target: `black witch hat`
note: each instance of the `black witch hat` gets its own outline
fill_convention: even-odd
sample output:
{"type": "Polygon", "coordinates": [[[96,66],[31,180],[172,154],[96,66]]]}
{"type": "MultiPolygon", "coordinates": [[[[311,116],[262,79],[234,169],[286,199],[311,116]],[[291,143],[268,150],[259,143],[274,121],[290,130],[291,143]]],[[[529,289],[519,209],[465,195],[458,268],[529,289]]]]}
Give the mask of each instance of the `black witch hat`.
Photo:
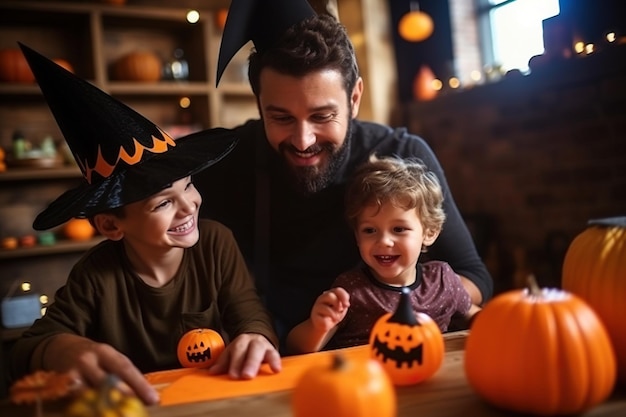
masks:
{"type": "Polygon", "coordinates": [[[233,149],[237,141],[232,130],[219,128],[206,130],[199,133],[175,140],[153,123],[129,107],[30,48],[20,43],[22,50],[46,100],[81,171],[85,181],[81,185],[62,194],[37,216],[33,224],[35,230],[44,230],[57,226],[74,217],[85,218],[98,213],[147,198],[180,179],[198,172],[216,163],[233,149]]]}
{"type": "Polygon", "coordinates": [[[317,14],[306,0],[232,0],[228,13],[222,37],[218,59],[216,84],[219,84],[220,79],[226,67],[234,55],[250,40],[254,43],[256,51],[261,53],[271,47],[285,32],[289,28],[299,22],[317,14]]]}

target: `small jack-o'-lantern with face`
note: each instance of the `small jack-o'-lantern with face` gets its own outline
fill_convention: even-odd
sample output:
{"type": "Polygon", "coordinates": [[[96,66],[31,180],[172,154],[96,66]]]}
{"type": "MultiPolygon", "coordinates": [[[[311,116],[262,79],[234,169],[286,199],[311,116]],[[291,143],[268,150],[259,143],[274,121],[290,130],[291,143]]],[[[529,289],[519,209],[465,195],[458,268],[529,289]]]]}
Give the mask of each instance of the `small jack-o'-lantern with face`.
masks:
{"type": "Polygon", "coordinates": [[[177,355],[181,366],[189,368],[208,368],[214,363],[225,348],[225,344],[223,339],[219,333],[211,329],[203,328],[197,328],[189,331],[180,338],[177,349],[177,355]]]}
{"type": "Polygon", "coordinates": [[[410,304],[409,289],[405,287],[402,292],[398,306],[394,313],[387,313],[377,320],[370,334],[369,342],[372,356],[381,363],[395,385],[408,385],[418,383],[431,377],[439,368],[443,360],[444,350],[443,337],[439,328],[432,318],[426,314],[413,312],[410,304]]]}

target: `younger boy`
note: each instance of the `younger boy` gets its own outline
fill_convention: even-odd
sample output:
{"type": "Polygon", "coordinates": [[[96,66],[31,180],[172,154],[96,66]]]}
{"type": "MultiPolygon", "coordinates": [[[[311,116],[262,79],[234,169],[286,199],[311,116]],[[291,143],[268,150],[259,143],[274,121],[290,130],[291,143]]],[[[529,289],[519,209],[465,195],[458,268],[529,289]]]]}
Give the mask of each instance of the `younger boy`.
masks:
{"type": "Polygon", "coordinates": [[[236,139],[225,129],[214,129],[176,141],[138,113],[29,48],[20,45],[60,128],[84,176],[85,183],[63,194],[38,215],[33,226],[37,231],[52,228],[74,217],[89,218],[99,233],[108,239],[87,252],[72,269],[67,282],[56,294],[44,317],[36,321],[17,343],[12,353],[11,376],[15,379],[37,369],[64,371],[73,370],[85,384],[98,385],[109,372],[115,374],[147,404],[158,402],[158,395],[141,373],[179,367],[176,352],[178,341],[187,330],[204,327],[221,331],[228,346],[210,372],[227,372],[234,378],[253,378],[262,363],[267,362],[274,371],[280,371],[280,358],[276,349],[277,341],[270,319],[257,294],[237,245],[230,231],[217,222],[197,219],[202,199],[190,180],[192,175],[216,163],[236,146],[236,139]]]}
{"type": "Polygon", "coordinates": [[[288,335],[287,346],[290,352],[299,353],[314,352],[325,347],[340,348],[367,343],[372,326],[382,315],[395,309],[399,301],[402,287],[409,287],[411,300],[414,311],[427,313],[436,321],[442,331],[446,331],[453,314],[459,313],[469,318],[481,309],[472,303],[459,278],[446,262],[436,261],[418,264],[420,253],[433,244],[440,232],[445,219],[442,190],[436,176],[420,162],[387,157],[379,159],[374,156],[359,168],[347,188],[346,209],[348,220],[352,226],[364,265],[340,275],[330,289],[318,297],[312,309],[310,318],[296,326],[288,335]]]}

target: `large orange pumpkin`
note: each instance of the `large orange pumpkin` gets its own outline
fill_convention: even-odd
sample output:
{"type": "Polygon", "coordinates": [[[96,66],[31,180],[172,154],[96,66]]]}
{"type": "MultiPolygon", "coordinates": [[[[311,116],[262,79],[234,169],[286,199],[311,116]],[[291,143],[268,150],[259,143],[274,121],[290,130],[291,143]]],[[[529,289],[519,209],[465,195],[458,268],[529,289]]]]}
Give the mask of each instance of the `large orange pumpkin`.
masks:
{"type": "Polygon", "coordinates": [[[464,363],[467,379],[474,390],[488,402],[498,407],[516,412],[543,415],[577,414],[606,400],[611,393],[616,379],[616,361],[609,337],[603,324],[589,305],[576,295],[559,289],[540,289],[531,278],[530,289],[511,290],[494,297],[475,318],[466,342],[464,363]]]}
{"type": "Polygon", "coordinates": [[[161,79],[162,69],[162,63],[158,56],[151,52],[147,51],[135,51],[127,54],[118,59],[113,66],[114,78],[118,80],[132,81],[153,82],[161,79]]]}
{"type": "Polygon", "coordinates": [[[180,338],[177,348],[177,357],[182,367],[191,368],[207,368],[214,364],[218,357],[225,350],[225,344],[223,339],[217,331],[206,328],[197,328],[187,332],[180,338]]]}
{"type": "Polygon", "coordinates": [[[371,359],[359,360],[348,360],[337,354],[332,357],[332,363],[328,363],[316,365],[304,371],[297,382],[292,393],[292,409],[294,417],[395,417],[397,408],[395,390],[388,376],[377,361],[371,359]]]}
{"type": "Polygon", "coordinates": [[[562,279],[562,287],[578,295],[587,301],[597,313],[604,323],[611,338],[618,359],[618,377],[622,383],[626,383],[626,321],[624,317],[626,298],[626,217],[618,217],[591,221],[589,227],[578,235],[571,243],[564,259],[562,279]]]}
{"type": "Polygon", "coordinates": [[[431,317],[423,313],[414,314],[410,301],[408,288],[403,287],[399,303],[395,312],[386,314],[378,319],[371,331],[369,341],[372,357],[378,360],[389,375],[395,385],[410,385],[426,380],[436,373],[442,363],[445,351],[443,337],[437,324],[431,317]]]}
{"type": "Polygon", "coordinates": [[[20,83],[34,83],[35,80],[34,75],[30,69],[26,60],[20,49],[16,48],[4,48],[0,50],[0,81],[20,83]]]}

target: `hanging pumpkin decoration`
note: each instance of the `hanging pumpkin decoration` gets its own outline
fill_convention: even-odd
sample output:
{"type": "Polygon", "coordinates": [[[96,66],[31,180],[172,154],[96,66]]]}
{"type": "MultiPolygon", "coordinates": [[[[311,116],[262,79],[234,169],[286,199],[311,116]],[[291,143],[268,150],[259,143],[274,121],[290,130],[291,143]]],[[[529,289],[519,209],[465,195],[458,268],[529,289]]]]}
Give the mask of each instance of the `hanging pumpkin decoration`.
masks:
{"type": "Polygon", "coordinates": [[[54,58],[53,61],[54,62],[58,65],[62,67],[68,71],[74,73],[74,69],[72,65],[68,60],[61,58],[54,58]]]}
{"type": "Polygon", "coordinates": [[[626,382],[626,321],[624,321],[624,303],[626,299],[626,217],[617,217],[589,221],[589,227],[577,236],[571,243],[566,253],[563,264],[562,288],[579,296],[589,303],[604,323],[611,338],[613,346],[617,355],[618,367],[618,377],[621,382],[626,382]]]}
{"type": "Polygon", "coordinates": [[[19,83],[34,83],[35,81],[34,75],[31,70],[25,58],[20,49],[16,48],[4,48],[0,50],[0,81],[19,83]]]}
{"type": "Polygon", "coordinates": [[[177,357],[182,367],[191,368],[208,368],[214,363],[225,348],[225,344],[223,339],[219,333],[211,329],[205,328],[197,328],[187,332],[180,338],[177,348],[177,357]]]}
{"type": "MultiPolygon", "coordinates": [[[[414,79],[413,86],[413,90],[414,98],[419,101],[428,101],[434,99],[437,95],[439,90],[436,87],[437,79],[428,65],[422,65],[419,70],[414,79]]],[[[441,84],[439,82],[439,88],[441,88],[441,84]]]]}
{"type": "Polygon", "coordinates": [[[464,364],[468,382],[477,393],[488,402],[498,407],[516,412],[543,415],[577,414],[606,400],[613,390],[616,378],[616,361],[609,337],[604,326],[591,307],[576,295],[559,289],[540,289],[531,276],[528,289],[516,289],[500,294],[487,303],[481,312],[474,320],[466,342],[464,364]]]}
{"type": "Polygon", "coordinates": [[[122,392],[117,386],[120,379],[113,375],[109,375],[99,388],[90,388],[86,389],[75,399],[70,404],[66,409],[63,415],[65,417],[107,417],[111,416],[124,417],[149,417],[146,409],[141,400],[134,396],[128,395],[122,392]]]}
{"type": "Polygon", "coordinates": [[[292,409],[294,417],[395,417],[397,408],[395,390],[393,385],[388,376],[377,361],[370,359],[349,361],[339,354],[332,356],[332,364],[320,364],[305,370],[297,382],[292,393],[292,409]]]}
{"type": "Polygon", "coordinates": [[[228,14],[228,8],[221,8],[216,11],[215,12],[215,23],[216,25],[219,30],[223,30],[225,26],[228,14]]]}
{"type": "Polygon", "coordinates": [[[434,25],[432,18],[427,14],[419,10],[418,2],[410,2],[410,11],[401,17],[398,26],[398,32],[403,39],[412,42],[419,42],[425,40],[433,33],[434,25]]]}
{"type": "Polygon", "coordinates": [[[399,304],[394,314],[388,313],[379,318],[371,330],[369,342],[372,357],[378,360],[389,375],[395,385],[406,385],[415,384],[431,377],[441,366],[445,352],[443,337],[437,324],[431,317],[423,313],[414,313],[411,307],[409,289],[404,287],[401,294],[399,304]]]}
{"type": "Polygon", "coordinates": [[[113,66],[113,74],[115,79],[127,81],[152,82],[161,80],[162,70],[162,62],[156,54],[146,51],[135,51],[127,54],[118,59],[113,66]]]}

